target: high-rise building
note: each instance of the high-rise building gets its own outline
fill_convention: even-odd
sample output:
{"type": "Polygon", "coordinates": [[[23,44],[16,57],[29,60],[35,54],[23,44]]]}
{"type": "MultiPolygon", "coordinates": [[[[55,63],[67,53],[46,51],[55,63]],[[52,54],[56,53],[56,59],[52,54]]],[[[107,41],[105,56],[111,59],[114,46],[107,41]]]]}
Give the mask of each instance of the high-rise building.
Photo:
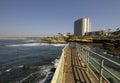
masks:
{"type": "Polygon", "coordinates": [[[85,35],[86,32],[91,32],[91,24],[89,18],[83,18],[76,20],[74,23],[74,35],[77,36],[81,36],[85,35]]]}

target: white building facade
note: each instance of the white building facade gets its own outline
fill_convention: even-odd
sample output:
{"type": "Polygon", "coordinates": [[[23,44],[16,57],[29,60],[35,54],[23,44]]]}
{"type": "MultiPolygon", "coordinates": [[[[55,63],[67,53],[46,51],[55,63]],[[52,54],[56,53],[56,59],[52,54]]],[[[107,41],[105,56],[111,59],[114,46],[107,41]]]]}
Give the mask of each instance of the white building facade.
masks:
{"type": "Polygon", "coordinates": [[[74,23],[74,35],[77,36],[84,36],[86,32],[91,32],[91,24],[89,18],[83,18],[76,20],[74,23]]]}

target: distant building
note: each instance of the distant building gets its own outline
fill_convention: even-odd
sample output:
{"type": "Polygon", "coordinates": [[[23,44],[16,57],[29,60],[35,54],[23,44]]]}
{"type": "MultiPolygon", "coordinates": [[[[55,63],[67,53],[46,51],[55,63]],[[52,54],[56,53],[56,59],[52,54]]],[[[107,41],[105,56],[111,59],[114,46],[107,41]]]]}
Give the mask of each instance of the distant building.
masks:
{"type": "Polygon", "coordinates": [[[90,32],[91,30],[91,24],[89,18],[83,18],[76,20],[74,23],[74,35],[77,36],[81,36],[85,35],[86,32],[90,32]]]}
{"type": "Polygon", "coordinates": [[[107,36],[108,34],[109,33],[105,30],[99,30],[97,31],[87,32],[86,31],[85,36],[107,36]]]}

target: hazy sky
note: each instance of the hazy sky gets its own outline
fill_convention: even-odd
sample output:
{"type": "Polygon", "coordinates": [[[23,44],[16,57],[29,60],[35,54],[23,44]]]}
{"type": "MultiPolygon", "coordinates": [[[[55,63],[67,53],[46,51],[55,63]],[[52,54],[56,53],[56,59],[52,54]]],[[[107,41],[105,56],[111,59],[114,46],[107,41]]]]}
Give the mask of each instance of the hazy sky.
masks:
{"type": "Polygon", "coordinates": [[[74,27],[74,21],[80,18],[85,17],[89,17],[91,21],[92,25],[92,30],[96,30],[103,29],[112,28],[110,29],[114,30],[119,27],[120,27],[120,0],[0,0],[0,37],[4,37],[27,36],[51,36],[56,34],[60,32],[62,33],[66,33],[69,32],[73,33],[74,27]]]}

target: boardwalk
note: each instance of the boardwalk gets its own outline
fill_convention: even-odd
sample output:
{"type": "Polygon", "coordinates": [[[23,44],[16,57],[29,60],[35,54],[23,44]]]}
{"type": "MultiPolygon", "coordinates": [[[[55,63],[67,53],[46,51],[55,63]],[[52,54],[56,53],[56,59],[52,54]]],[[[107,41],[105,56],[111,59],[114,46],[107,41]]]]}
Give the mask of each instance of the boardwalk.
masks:
{"type": "Polygon", "coordinates": [[[116,71],[118,70],[111,71],[111,67],[110,69],[109,66],[106,66],[105,62],[109,63],[108,62],[112,65],[111,66],[115,65],[113,66],[119,67],[120,65],[120,64],[112,60],[107,58],[102,55],[92,51],[85,47],[80,45],[77,43],[70,43],[68,44],[63,48],[60,60],[59,59],[59,63],[55,72],[51,83],[119,83],[120,80],[118,74],[120,73],[116,71]],[[114,73],[114,71],[116,72],[118,73],[114,73]]]}
{"type": "Polygon", "coordinates": [[[93,79],[89,79],[91,78],[89,77],[93,77],[89,75],[90,73],[89,74],[86,66],[84,62],[82,61],[80,56],[79,56],[75,47],[75,45],[72,45],[67,49],[66,54],[65,61],[64,72],[63,81],[61,82],[65,83],[95,83],[93,79]],[[92,82],[90,81],[92,80],[92,82]]]}

